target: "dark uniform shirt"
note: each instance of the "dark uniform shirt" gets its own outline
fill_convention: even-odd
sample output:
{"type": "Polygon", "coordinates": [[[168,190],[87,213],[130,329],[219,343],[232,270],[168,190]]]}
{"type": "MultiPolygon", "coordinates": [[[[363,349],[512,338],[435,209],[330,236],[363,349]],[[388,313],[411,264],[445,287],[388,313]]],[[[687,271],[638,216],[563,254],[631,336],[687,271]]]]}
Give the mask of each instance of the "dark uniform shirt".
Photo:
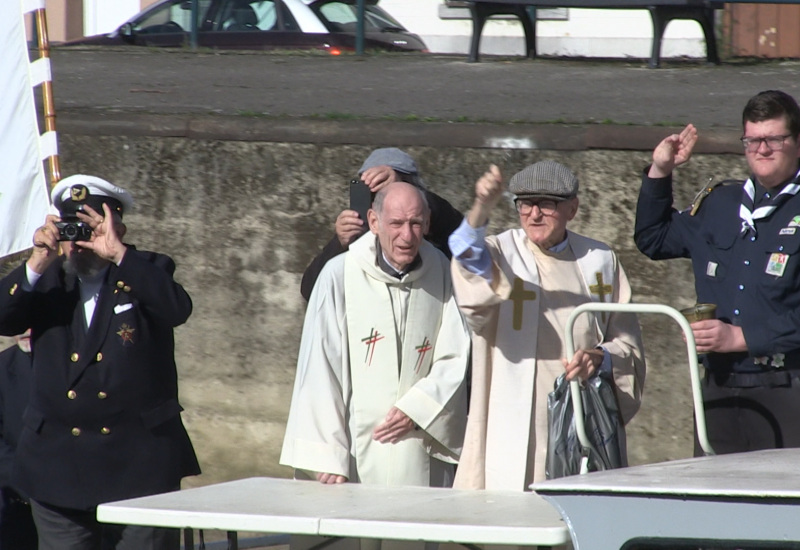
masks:
{"type": "MultiPolygon", "coordinates": [[[[712,370],[744,372],[771,370],[777,368],[800,368],[800,194],[791,197],[767,217],[755,221],[757,233],[750,230],[743,233],[739,212],[743,194],[743,184],[718,186],[705,199],[695,216],[690,216],[688,211],[679,212],[673,208],[672,178],[650,179],[645,171],[638,203],[634,237],[639,250],[652,259],[691,258],[698,302],[717,304],[716,316],[722,321],[741,327],[749,352],[708,354],[706,359],[712,370]]],[[[780,190],[765,190],[756,186],[756,206],[780,190]]]]}

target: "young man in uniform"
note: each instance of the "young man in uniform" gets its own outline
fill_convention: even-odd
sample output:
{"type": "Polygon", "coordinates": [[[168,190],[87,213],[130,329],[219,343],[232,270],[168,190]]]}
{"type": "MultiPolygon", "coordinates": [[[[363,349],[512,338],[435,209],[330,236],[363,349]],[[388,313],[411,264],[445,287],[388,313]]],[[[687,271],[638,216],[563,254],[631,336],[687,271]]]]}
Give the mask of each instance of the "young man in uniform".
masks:
{"type": "MultiPolygon", "coordinates": [[[[768,90],[751,97],[744,109],[742,119],[744,155],[752,175],[744,184],[714,186],[700,204],[680,212],[673,208],[672,171],[689,160],[697,139],[697,130],[689,123],[680,134],[669,135],[653,151],[653,163],[645,169],[637,209],[635,239],[638,248],[651,259],[691,258],[698,302],[716,304],[716,318],[694,322],[691,327],[706,368],[703,393],[709,442],[717,454],[800,446],[800,208],[800,141],[800,109],[793,98],[782,91],[768,90]]],[[[702,453],[696,444],[695,454],[702,453]]]]}

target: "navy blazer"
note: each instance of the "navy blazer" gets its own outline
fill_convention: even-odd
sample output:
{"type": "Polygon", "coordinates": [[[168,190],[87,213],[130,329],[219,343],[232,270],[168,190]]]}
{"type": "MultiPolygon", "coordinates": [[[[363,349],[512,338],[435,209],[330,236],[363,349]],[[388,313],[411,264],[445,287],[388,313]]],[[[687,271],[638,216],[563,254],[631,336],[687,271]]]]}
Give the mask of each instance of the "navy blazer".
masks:
{"type": "Polygon", "coordinates": [[[15,451],[22,428],[22,420],[24,411],[28,403],[32,376],[31,355],[20,350],[19,346],[15,344],[0,353],[0,489],[10,486],[10,482],[15,451]]]}
{"type": "Polygon", "coordinates": [[[178,489],[182,477],[201,473],[196,456],[180,416],[173,329],[187,320],[192,310],[192,301],[184,289],[171,278],[176,265],[168,256],[129,248],[119,266],[110,265],[99,294],[91,325],[87,331],[77,277],[64,273],[62,257],[45,271],[31,292],[23,289],[26,276],[24,263],[0,281],[0,335],[15,335],[32,328],[33,388],[17,450],[12,479],[14,486],[35,500],[66,508],[89,509],[100,503],[178,489]]]}

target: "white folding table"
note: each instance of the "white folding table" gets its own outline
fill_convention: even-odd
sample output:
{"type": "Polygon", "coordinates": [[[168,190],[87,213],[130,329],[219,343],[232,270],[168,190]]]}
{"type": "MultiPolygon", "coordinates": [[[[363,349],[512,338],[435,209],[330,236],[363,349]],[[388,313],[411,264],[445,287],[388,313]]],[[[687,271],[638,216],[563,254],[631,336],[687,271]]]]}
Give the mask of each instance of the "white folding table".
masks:
{"type": "Polygon", "coordinates": [[[534,484],[533,488],[560,511],[570,529],[575,550],[622,548],[631,541],[648,542],[668,549],[672,540],[674,545],[692,543],[719,548],[747,547],[793,549],[800,547],[800,449],[780,449],[694,458],[592,473],[550,480],[534,484]]]}
{"type": "Polygon", "coordinates": [[[476,544],[551,546],[567,543],[570,539],[566,526],[556,510],[535,493],[496,491],[471,491],[417,487],[387,487],[353,484],[325,485],[317,482],[258,477],[233,481],[175,492],[103,504],[97,508],[97,517],[100,522],[191,529],[214,529],[228,531],[235,549],[237,531],[315,535],[335,537],[371,538],[476,544]]]}

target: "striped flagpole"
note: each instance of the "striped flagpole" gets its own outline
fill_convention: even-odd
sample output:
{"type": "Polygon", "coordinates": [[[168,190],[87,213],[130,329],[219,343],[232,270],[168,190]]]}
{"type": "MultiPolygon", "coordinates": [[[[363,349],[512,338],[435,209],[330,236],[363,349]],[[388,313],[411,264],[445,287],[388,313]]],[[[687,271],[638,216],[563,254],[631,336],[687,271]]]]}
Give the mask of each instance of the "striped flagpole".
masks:
{"type": "Polygon", "coordinates": [[[52,86],[52,77],[50,61],[50,49],[44,0],[28,0],[28,4],[35,4],[34,12],[39,52],[39,59],[32,64],[40,64],[44,67],[42,70],[44,74],[40,82],[43,104],[45,132],[41,138],[47,141],[47,147],[44,151],[48,162],[51,189],[61,179],[57,145],[57,137],[55,125],[55,111],[52,86]]]}

